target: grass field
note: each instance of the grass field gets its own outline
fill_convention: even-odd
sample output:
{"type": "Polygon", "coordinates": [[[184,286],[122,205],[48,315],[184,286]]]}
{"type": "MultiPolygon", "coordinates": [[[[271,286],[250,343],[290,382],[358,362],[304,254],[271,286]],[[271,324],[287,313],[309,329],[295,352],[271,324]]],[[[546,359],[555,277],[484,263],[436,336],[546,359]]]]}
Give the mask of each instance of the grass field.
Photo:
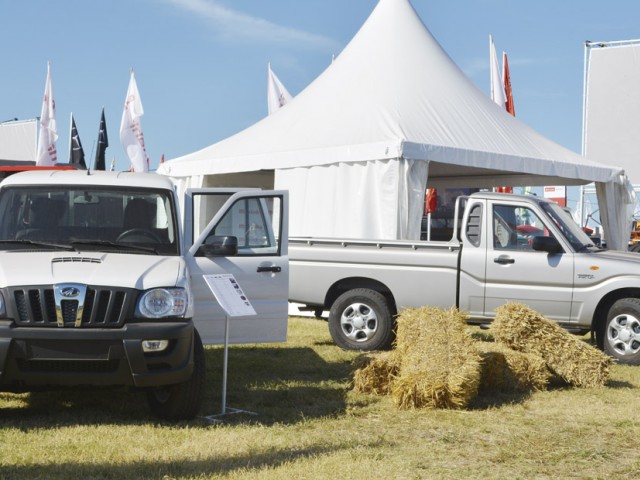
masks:
{"type": "MultiPolygon", "coordinates": [[[[357,354],[340,350],[331,343],[325,321],[290,316],[289,341],[284,344],[257,346],[235,346],[230,349],[227,406],[252,412],[224,416],[224,423],[213,423],[203,418],[175,425],[157,422],[147,410],[144,395],[127,391],[63,392],[16,395],[0,393],[0,479],[207,479],[211,478],[322,479],[519,479],[545,478],[634,479],[640,477],[640,417],[640,367],[613,366],[611,378],[605,388],[579,389],[560,386],[526,396],[508,395],[479,397],[468,410],[399,411],[388,398],[355,394],[350,389],[351,362],[357,354]]],[[[220,413],[222,348],[207,348],[208,380],[203,416],[220,413]]]]}

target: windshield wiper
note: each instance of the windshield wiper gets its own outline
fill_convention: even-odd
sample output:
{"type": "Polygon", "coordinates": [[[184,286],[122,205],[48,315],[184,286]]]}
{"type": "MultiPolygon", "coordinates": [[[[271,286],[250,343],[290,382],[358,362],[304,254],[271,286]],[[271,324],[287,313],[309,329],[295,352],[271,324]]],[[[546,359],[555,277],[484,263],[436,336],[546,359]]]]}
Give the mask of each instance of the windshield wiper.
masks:
{"type": "Polygon", "coordinates": [[[97,239],[93,240],[74,240],[69,243],[74,247],[89,246],[104,246],[111,247],[115,249],[124,250],[132,250],[155,254],[157,255],[158,253],[157,249],[151,247],[147,247],[129,244],[120,243],[104,240],[100,240],[97,239]]]}
{"type": "Polygon", "coordinates": [[[14,244],[48,248],[65,250],[66,251],[73,251],[75,250],[72,246],[54,243],[49,242],[45,242],[35,241],[24,239],[20,239],[18,240],[0,240],[0,244],[14,244]]]}

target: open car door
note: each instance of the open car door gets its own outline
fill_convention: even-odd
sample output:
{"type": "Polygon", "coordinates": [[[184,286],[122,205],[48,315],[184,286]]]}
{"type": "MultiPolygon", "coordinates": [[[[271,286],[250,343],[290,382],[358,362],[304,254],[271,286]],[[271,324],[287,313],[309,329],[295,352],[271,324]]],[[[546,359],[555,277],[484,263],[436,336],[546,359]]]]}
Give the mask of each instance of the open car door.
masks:
{"type": "Polygon", "coordinates": [[[280,342],[285,341],[287,336],[289,267],[288,262],[288,192],[282,191],[215,189],[188,189],[186,193],[185,203],[184,248],[189,251],[185,256],[191,276],[192,290],[194,298],[194,322],[205,344],[223,344],[225,337],[225,312],[215,298],[204,277],[208,275],[231,274],[255,311],[257,315],[231,317],[229,325],[229,342],[234,344],[280,342]]]}

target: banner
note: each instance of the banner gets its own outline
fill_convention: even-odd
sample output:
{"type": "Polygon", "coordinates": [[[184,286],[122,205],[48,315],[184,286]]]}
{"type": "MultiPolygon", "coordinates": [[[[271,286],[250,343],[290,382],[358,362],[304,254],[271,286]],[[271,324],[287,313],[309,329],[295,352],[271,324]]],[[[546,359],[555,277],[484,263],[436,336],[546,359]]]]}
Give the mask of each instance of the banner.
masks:
{"type": "Polygon", "coordinates": [[[499,62],[496,53],[492,35],[490,33],[490,71],[491,93],[491,99],[498,105],[503,108],[506,108],[506,104],[507,100],[505,94],[503,83],[500,72],[499,62]]]}
{"type": "Polygon", "coordinates": [[[559,205],[563,207],[567,206],[566,197],[566,186],[544,186],[544,198],[547,198],[555,202],[559,205]]]}
{"type": "Polygon", "coordinates": [[[268,102],[268,114],[270,115],[290,101],[292,97],[278,78],[273,72],[269,63],[268,68],[268,84],[267,88],[268,102]]]}
{"type": "Polygon", "coordinates": [[[133,71],[131,71],[130,82],[125,100],[123,114],[120,129],[120,139],[130,161],[133,171],[138,172],[147,172],[149,163],[148,157],[145,146],[144,137],[141,127],[140,120],[144,112],[133,71]]]}
{"type": "Polygon", "coordinates": [[[86,169],[85,159],[84,156],[84,151],[79,137],[74,118],[72,113],[71,116],[71,126],[70,143],[69,164],[77,167],[82,169],[86,169]]]}
{"type": "Polygon", "coordinates": [[[99,126],[99,130],[96,153],[94,165],[95,170],[106,170],[105,160],[105,156],[106,150],[109,145],[104,110],[104,106],[102,109],[101,118],[99,126]]]}
{"type": "Polygon", "coordinates": [[[36,166],[47,166],[56,165],[57,161],[57,155],[56,142],[58,138],[56,119],[55,103],[52,91],[50,64],[48,62],[47,67],[47,75],[40,121],[40,129],[37,148],[36,161],[36,166]]]}

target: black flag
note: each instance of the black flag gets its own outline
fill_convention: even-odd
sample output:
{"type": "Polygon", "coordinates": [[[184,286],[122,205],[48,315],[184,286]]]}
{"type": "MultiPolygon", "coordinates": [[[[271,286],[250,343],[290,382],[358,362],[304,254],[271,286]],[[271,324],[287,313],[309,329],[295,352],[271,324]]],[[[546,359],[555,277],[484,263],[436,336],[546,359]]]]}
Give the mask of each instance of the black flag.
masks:
{"type": "Polygon", "coordinates": [[[105,153],[108,146],[108,140],[104,109],[103,107],[101,118],[98,137],[98,143],[96,152],[95,163],[95,170],[106,170],[105,161],[105,153]]]}
{"type": "Polygon", "coordinates": [[[84,156],[84,152],[79,136],[73,116],[71,113],[71,126],[70,145],[69,164],[81,169],[86,169],[86,166],[84,156]]]}

